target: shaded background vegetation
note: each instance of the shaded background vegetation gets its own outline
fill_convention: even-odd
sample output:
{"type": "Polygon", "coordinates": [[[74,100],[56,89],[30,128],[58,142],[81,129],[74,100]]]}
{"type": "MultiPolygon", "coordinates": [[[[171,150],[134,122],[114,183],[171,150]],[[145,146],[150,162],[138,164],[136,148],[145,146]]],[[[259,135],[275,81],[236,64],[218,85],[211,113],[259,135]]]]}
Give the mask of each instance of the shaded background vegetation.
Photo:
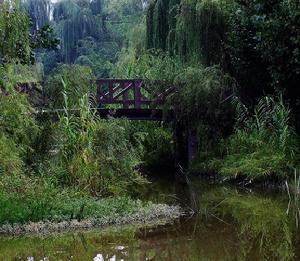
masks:
{"type": "Polygon", "coordinates": [[[172,162],[174,155],[174,144],[172,134],[175,126],[180,126],[185,138],[191,134],[196,137],[197,149],[192,170],[207,174],[218,173],[227,178],[241,178],[253,179],[278,177],[284,179],[298,167],[299,99],[297,90],[300,78],[300,18],[300,6],[296,0],[258,0],[252,1],[230,0],[157,0],[149,1],[127,0],[118,1],[102,0],[62,0],[52,4],[49,0],[27,0],[23,2],[6,0],[0,2],[0,168],[3,202],[11,189],[20,195],[23,186],[28,189],[28,195],[38,188],[47,192],[44,200],[50,200],[53,187],[58,190],[96,198],[134,193],[134,186],[147,182],[138,170],[142,164],[155,167],[155,163],[172,162]],[[101,77],[140,78],[164,82],[158,89],[170,84],[177,86],[177,90],[167,101],[166,108],[174,110],[176,116],[172,126],[165,128],[159,124],[131,123],[124,121],[107,121],[99,120],[92,109],[90,95],[95,89],[93,80],[101,77]],[[55,124],[50,116],[38,117],[34,113],[37,109],[26,94],[17,94],[13,88],[19,82],[36,82],[45,81],[44,87],[37,85],[46,95],[48,108],[60,108],[59,119],[55,124]],[[76,117],[68,111],[78,107],[81,111],[80,117],[76,117]]]}

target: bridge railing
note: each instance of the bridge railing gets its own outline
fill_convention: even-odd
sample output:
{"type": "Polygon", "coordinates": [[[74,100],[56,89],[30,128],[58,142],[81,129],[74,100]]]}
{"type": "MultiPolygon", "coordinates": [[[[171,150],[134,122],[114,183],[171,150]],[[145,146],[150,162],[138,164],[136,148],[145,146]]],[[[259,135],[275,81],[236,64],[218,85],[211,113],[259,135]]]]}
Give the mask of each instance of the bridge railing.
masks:
{"type": "Polygon", "coordinates": [[[164,103],[166,97],[175,90],[175,87],[166,87],[166,89],[160,92],[151,88],[151,84],[162,84],[158,81],[154,82],[153,80],[150,85],[148,81],[140,79],[100,79],[96,81],[97,89],[96,99],[98,104],[103,105],[118,105],[125,109],[132,108],[136,109],[147,108],[156,108],[164,103]]]}
{"type": "MultiPolygon", "coordinates": [[[[96,82],[96,102],[101,107],[111,107],[119,109],[156,109],[165,103],[167,97],[176,91],[175,87],[162,81],[152,81],[140,79],[98,79],[96,82]]],[[[31,96],[37,93],[44,95],[41,87],[43,83],[25,83],[18,83],[15,87],[16,91],[29,94],[31,96]]]]}

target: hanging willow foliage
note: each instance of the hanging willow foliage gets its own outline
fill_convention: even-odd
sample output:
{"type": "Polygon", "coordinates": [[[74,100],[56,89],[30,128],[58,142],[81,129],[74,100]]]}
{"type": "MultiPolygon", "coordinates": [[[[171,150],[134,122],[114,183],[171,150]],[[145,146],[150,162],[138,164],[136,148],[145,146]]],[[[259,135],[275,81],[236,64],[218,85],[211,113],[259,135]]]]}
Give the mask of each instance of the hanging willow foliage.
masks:
{"type": "Polygon", "coordinates": [[[172,54],[176,53],[175,52],[176,42],[175,43],[176,37],[176,18],[179,11],[180,1],[181,0],[171,0],[169,1],[168,14],[168,22],[169,30],[167,40],[167,50],[172,54]]]}
{"type": "Polygon", "coordinates": [[[197,21],[198,33],[200,49],[200,53],[203,63],[208,66],[222,62],[222,57],[223,43],[225,38],[226,26],[225,16],[218,2],[209,0],[204,0],[196,5],[197,21]]]}
{"type": "Polygon", "coordinates": [[[62,50],[61,55],[62,60],[67,63],[73,63],[77,57],[77,46],[79,41],[87,37],[92,37],[96,40],[100,40],[103,35],[105,34],[104,30],[101,16],[99,16],[99,13],[102,9],[102,2],[99,0],[95,0],[91,2],[87,1],[77,0],[66,0],[59,2],[55,5],[53,14],[54,20],[57,24],[57,32],[61,39],[62,50]]]}
{"type": "Polygon", "coordinates": [[[146,48],[148,49],[152,49],[154,47],[153,34],[154,33],[153,30],[154,27],[153,22],[153,18],[154,10],[156,3],[156,1],[152,1],[154,2],[151,2],[148,8],[147,13],[146,24],[147,22],[146,40],[146,48]]]}
{"type": "Polygon", "coordinates": [[[50,23],[51,2],[50,0],[26,0],[25,2],[25,6],[28,11],[32,21],[32,30],[35,31],[41,28],[45,25],[50,23]]]}
{"type": "Polygon", "coordinates": [[[147,19],[147,48],[152,48],[161,49],[172,54],[179,54],[183,60],[188,61],[194,60],[199,61],[208,66],[216,64],[222,63],[222,48],[226,30],[226,12],[222,8],[224,4],[222,0],[156,0],[151,3],[148,10],[147,19]]]}
{"type": "Polygon", "coordinates": [[[166,50],[166,43],[169,29],[168,24],[168,14],[169,0],[157,0],[157,1],[154,8],[153,17],[153,37],[154,47],[158,49],[166,50]]]}

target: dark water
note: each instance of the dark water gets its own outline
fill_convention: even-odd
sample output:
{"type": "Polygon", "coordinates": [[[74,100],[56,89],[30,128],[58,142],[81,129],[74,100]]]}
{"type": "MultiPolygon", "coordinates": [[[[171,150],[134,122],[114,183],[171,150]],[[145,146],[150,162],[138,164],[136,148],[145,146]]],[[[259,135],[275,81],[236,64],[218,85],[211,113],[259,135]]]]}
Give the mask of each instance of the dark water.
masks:
{"type": "Polygon", "coordinates": [[[167,225],[155,225],[148,227],[135,226],[119,227],[89,232],[79,232],[65,235],[38,237],[0,238],[0,260],[94,260],[98,261],[109,260],[205,260],[300,260],[299,230],[296,225],[298,216],[297,212],[298,208],[294,201],[290,204],[288,214],[287,210],[289,201],[286,193],[244,190],[233,187],[212,185],[196,180],[193,184],[194,196],[190,197],[192,190],[180,185],[170,185],[170,181],[154,183],[151,190],[144,191],[145,197],[155,202],[166,202],[171,203],[180,202],[186,207],[195,202],[200,212],[199,215],[183,219],[167,225]]]}

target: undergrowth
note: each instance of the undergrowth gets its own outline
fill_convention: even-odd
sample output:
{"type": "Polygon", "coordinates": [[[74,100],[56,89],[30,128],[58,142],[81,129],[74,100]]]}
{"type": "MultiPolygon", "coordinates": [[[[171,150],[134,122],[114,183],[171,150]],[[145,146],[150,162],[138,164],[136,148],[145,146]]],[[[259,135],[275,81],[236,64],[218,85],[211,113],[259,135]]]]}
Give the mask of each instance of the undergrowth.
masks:
{"type": "MultiPolygon", "coordinates": [[[[131,211],[135,213],[143,208],[143,203],[129,198],[136,195],[139,186],[147,183],[146,179],[139,173],[139,166],[142,161],[141,157],[143,150],[142,137],[129,129],[128,121],[124,120],[117,121],[100,119],[92,109],[89,97],[89,85],[84,85],[78,94],[70,80],[71,74],[66,74],[67,68],[60,75],[61,82],[59,87],[62,91],[59,102],[63,105],[63,110],[56,115],[37,115],[26,94],[17,93],[12,89],[0,97],[0,224],[32,222],[43,220],[60,221],[66,219],[77,219],[93,217],[109,217],[113,218],[115,214],[125,215],[131,211]],[[75,114],[72,110],[76,106],[80,113],[75,114]]],[[[82,81],[87,82],[82,74],[82,81]]],[[[59,76],[55,75],[56,81],[59,76]]]]}
{"type": "Polygon", "coordinates": [[[127,196],[118,196],[99,199],[94,198],[80,191],[73,189],[59,189],[53,186],[52,181],[46,178],[42,179],[23,177],[18,177],[0,179],[0,206],[1,210],[0,215],[0,224],[22,224],[30,222],[46,221],[57,222],[72,220],[79,220],[93,218],[108,218],[112,219],[146,211],[147,207],[151,207],[151,203],[143,203],[138,200],[133,200],[127,196]]]}
{"type": "Polygon", "coordinates": [[[293,169],[298,165],[299,156],[298,145],[298,140],[295,132],[291,125],[290,112],[289,108],[284,104],[281,98],[263,97],[258,103],[252,111],[243,104],[236,98],[233,102],[236,109],[236,124],[234,133],[227,138],[221,140],[216,150],[214,155],[203,164],[195,164],[195,168],[199,168],[211,173],[218,173],[225,177],[235,178],[240,177],[250,179],[283,179],[293,173],[293,169]]]}

